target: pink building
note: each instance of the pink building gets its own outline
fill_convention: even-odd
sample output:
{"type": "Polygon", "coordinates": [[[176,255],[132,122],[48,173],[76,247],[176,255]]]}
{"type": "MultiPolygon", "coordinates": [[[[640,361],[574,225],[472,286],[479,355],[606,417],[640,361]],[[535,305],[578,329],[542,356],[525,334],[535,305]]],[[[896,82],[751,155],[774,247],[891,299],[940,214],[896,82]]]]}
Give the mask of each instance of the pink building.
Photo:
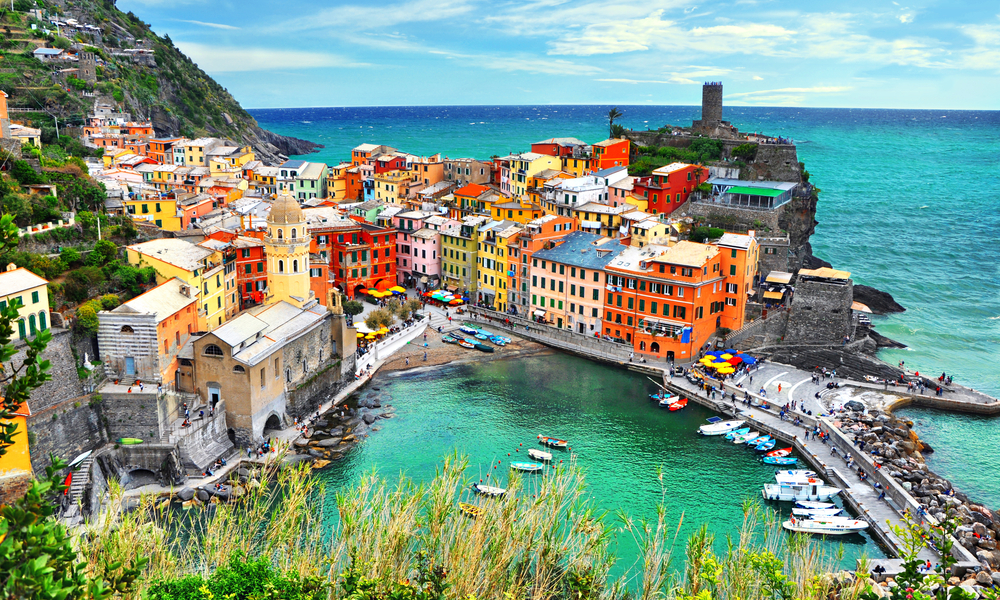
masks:
{"type": "Polygon", "coordinates": [[[396,240],[397,244],[397,284],[425,289],[435,286],[440,280],[440,229],[458,222],[430,211],[416,210],[401,212],[393,216],[393,225],[397,232],[396,240]]]}

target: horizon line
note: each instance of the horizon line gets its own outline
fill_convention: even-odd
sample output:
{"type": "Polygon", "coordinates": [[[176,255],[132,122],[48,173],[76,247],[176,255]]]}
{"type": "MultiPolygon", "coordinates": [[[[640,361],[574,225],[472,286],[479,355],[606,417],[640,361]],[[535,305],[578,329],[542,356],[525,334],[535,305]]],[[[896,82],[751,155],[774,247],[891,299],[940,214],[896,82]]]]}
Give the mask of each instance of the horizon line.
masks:
{"type": "MultiPolygon", "coordinates": [[[[374,105],[304,106],[269,107],[248,107],[243,110],[285,110],[334,108],[338,109],[359,108],[440,108],[463,107],[557,107],[561,106],[574,107],[588,106],[599,107],[659,107],[700,108],[700,104],[687,105],[683,104],[638,104],[606,103],[548,103],[546,104],[408,104],[374,105]]],[[[723,107],[736,108],[787,109],[822,110],[880,110],[903,111],[937,111],[960,112],[1000,112],[1000,108],[988,109],[962,108],[919,108],[853,107],[825,106],[783,106],[779,105],[771,106],[760,105],[730,104],[723,107]]]]}

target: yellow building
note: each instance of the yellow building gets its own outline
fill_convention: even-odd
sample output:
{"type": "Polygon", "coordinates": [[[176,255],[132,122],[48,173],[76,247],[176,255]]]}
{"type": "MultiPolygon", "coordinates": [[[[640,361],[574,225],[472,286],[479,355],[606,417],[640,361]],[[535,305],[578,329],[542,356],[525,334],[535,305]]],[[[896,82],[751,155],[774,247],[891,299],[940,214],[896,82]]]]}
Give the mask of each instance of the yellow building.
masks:
{"type": "Polygon", "coordinates": [[[102,157],[103,165],[105,169],[110,169],[113,165],[117,165],[121,159],[134,153],[129,150],[120,150],[109,152],[106,150],[102,157]]]}
{"type": "Polygon", "coordinates": [[[268,216],[267,235],[264,239],[267,262],[268,303],[284,301],[301,308],[315,297],[311,287],[309,253],[311,238],[306,225],[306,217],[298,203],[289,193],[283,193],[275,200],[268,216]]]}
{"type": "MultiPolygon", "coordinates": [[[[213,175],[225,173],[240,173],[245,165],[255,159],[255,155],[250,146],[244,146],[227,152],[213,151],[208,152],[208,165],[212,174],[213,175]]],[[[229,150],[228,146],[225,150],[229,150]]]]}
{"type": "Polygon", "coordinates": [[[477,268],[479,285],[479,299],[501,312],[506,312],[508,305],[510,274],[508,270],[517,266],[509,260],[511,247],[515,247],[520,234],[523,229],[523,224],[510,221],[490,223],[491,227],[486,231],[480,233],[479,252],[477,268]]]}
{"type": "Polygon", "coordinates": [[[642,248],[652,244],[654,239],[668,236],[671,230],[669,224],[662,222],[655,218],[651,218],[632,223],[626,223],[631,237],[630,245],[642,248]]]}
{"type": "Polygon", "coordinates": [[[5,307],[16,300],[20,300],[21,305],[18,311],[19,317],[14,328],[14,339],[26,339],[41,331],[48,329],[48,323],[49,303],[47,291],[48,281],[26,269],[17,267],[12,263],[7,266],[7,270],[0,274],[0,306],[5,307]]]}
{"type": "Polygon", "coordinates": [[[620,228],[622,224],[622,215],[635,209],[632,205],[623,205],[616,207],[590,202],[576,207],[570,207],[571,216],[579,220],[581,230],[591,233],[614,239],[621,237],[620,228]]]}
{"type": "Polygon", "coordinates": [[[198,319],[200,331],[208,331],[226,322],[226,292],[236,287],[235,263],[224,264],[221,253],[175,238],[161,238],[127,247],[127,259],[130,264],[140,267],[149,266],[155,268],[157,285],[176,277],[202,292],[198,319]]]}
{"type": "Polygon", "coordinates": [[[347,199],[347,172],[353,165],[348,162],[344,162],[337,165],[329,167],[329,172],[327,178],[327,197],[338,202],[347,199]]]}
{"type": "Polygon", "coordinates": [[[528,196],[530,201],[536,204],[543,204],[543,194],[545,183],[549,181],[563,179],[569,179],[574,178],[572,174],[568,172],[546,169],[528,178],[528,196]]]}
{"type": "Polygon", "coordinates": [[[30,415],[30,410],[26,401],[13,411],[13,417],[9,419],[0,419],[0,427],[11,424],[15,427],[12,445],[6,448],[6,453],[0,457],[0,503],[9,503],[24,492],[30,484],[33,474],[30,458],[27,424],[26,418],[30,415]]]}
{"type": "Polygon", "coordinates": [[[413,172],[409,170],[395,170],[375,175],[373,179],[374,183],[374,199],[383,202],[394,204],[405,204],[408,193],[410,183],[413,183],[415,176],[413,172]]]}
{"type": "Polygon", "coordinates": [[[158,198],[154,200],[147,198],[134,198],[125,200],[126,212],[135,218],[152,222],[165,231],[178,231],[182,229],[182,219],[177,216],[177,208],[175,199],[158,198]]]}
{"type": "Polygon", "coordinates": [[[545,170],[561,170],[561,160],[557,157],[530,152],[508,156],[502,159],[501,178],[501,191],[515,198],[526,195],[529,185],[529,178],[545,170]]]}
{"type": "Polygon", "coordinates": [[[561,170],[570,173],[575,177],[582,177],[588,175],[596,169],[593,166],[595,160],[589,157],[582,158],[566,156],[561,157],[561,170]]]}
{"type": "Polygon", "coordinates": [[[544,211],[540,205],[535,202],[511,201],[492,204],[490,209],[492,218],[497,221],[510,220],[518,223],[525,224],[538,218],[544,215],[544,211]]]}

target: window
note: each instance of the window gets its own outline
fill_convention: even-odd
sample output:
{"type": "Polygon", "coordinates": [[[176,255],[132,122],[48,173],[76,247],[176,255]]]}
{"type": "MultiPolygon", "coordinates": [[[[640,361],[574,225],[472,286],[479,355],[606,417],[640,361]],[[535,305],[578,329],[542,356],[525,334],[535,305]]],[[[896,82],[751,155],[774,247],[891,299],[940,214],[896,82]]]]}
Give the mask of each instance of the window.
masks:
{"type": "Polygon", "coordinates": [[[701,319],[703,316],[703,307],[697,307],[695,311],[695,315],[696,319],[701,319]]]}
{"type": "Polygon", "coordinates": [[[212,356],[223,357],[224,354],[220,347],[214,344],[210,344],[204,347],[204,355],[208,356],[212,356]]]}
{"type": "Polygon", "coordinates": [[[682,319],[686,318],[686,307],[675,305],[673,313],[674,318],[682,319]]]}
{"type": "Polygon", "coordinates": [[[296,228],[292,228],[291,231],[291,237],[292,239],[296,239],[297,237],[297,230],[296,228]]]}
{"type": "Polygon", "coordinates": [[[638,308],[639,312],[644,312],[645,310],[645,302],[643,299],[639,299],[638,308]]]}
{"type": "Polygon", "coordinates": [[[596,308],[592,308],[592,312],[591,316],[595,318],[599,317],[598,316],[598,309],[596,308]]]}
{"type": "Polygon", "coordinates": [[[263,388],[265,387],[266,375],[266,367],[262,367],[260,371],[260,387],[263,388]]]}
{"type": "Polygon", "coordinates": [[[733,306],[734,308],[737,304],[736,299],[734,298],[727,297],[725,300],[725,304],[728,306],[733,306]]]}
{"type": "Polygon", "coordinates": [[[730,265],[730,274],[731,276],[735,276],[736,274],[736,266],[734,265],[730,265]]]}
{"type": "Polygon", "coordinates": [[[293,261],[292,273],[298,273],[299,269],[298,259],[297,261],[297,259],[293,261]]]}
{"type": "Polygon", "coordinates": [[[252,270],[251,266],[250,264],[246,264],[245,267],[245,274],[250,275],[252,270]]]}
{"type": "Polygon", "coordinates": [[[275,357],[274,361],[275,379],[279,378],[280,376],[280,357],[275,357]]]}
{"type": "Polygon", "coordinates": [[[34,291],[31,293],[32,303],[38,303],[39,301],[39,293],[38,291],[34,291]]]}
{"type": "Polygon", "coordinates": [[[622,307],[622,295],[619,294],[616,299],[616,306],[621,307],[622,307]]]}
{"type": "Polygon", "coordinates": [[[726,292],[730,294],[736,294],[738,290],[738,288],[736,284],[731,283],[727,283],[726,286],[726,292]]]}
{"type": "Polygon", "coordinates": [[[245,368],[240,365],[235,365],[232,370],[233,374],[245,374],[245,368]]]}
{"type": "Polygon", "coordinates": [[[594,288],[593,291],[593,300],[599,300],[599,290],[598,288],[594,288]]]}
{"type": "Polygon", "coordinates": [[[280,273],[284,273],[284,264],[283,260],[279,260],[278,263],[278,272],[280,273]]]}
{"type": "Polygon", "coordinates": [[[630,296],[628,299],[627,306],[628,309],[633,309],[634,303],[634,298],[630,296]]]}
{"type": "Polygon", "coordinates": [[[731,249],[731,258],[736,258],[737,256],[737,250],[735,249],[731,249]]]}

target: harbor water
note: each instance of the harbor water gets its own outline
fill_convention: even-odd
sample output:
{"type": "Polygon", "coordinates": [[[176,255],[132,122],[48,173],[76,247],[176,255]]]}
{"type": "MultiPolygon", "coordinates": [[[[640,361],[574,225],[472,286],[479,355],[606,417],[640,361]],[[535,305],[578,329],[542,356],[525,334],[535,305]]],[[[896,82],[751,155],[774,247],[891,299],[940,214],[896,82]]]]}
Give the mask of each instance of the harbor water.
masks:
{"type": "MultiPolygon", "coordinates": [[[[695,432],[713,413],[693,403],[681,411],[669,412],[647,397],[658,389],[646,376],[559,353],[524,358],[453,365],[419,370],[379,374],[361,393],[376,396],[382,405],[393,404],[398,417],[376,422],[383,427],[339,460],[318,472],[332,493],[357,481],[373,469],[392,482],[402,472],[420,482],[432,478],[443,457],[456,450],[470,457],[469,478],[506,482],[510,461],[529,461],[528,448],[542,448],[536,438],[540,434],[569,440],[571,451],[553,450],[554,461],[567,460],[572,451],[586,475],[588,492],[597,506],[610,512],[608,523],[617,524],[615,513],[622,510],[631,517],[655,519],[657,503],[664,501],[671,529],[681,525],[674,557],[682,556],[685,539],[705,522],[723,546],[726,535],[737,535],[743,520],[742,501],[747,498],[761,499],[762,484],[773,482],[776,467],[763,464],[755,450],[714,437],[702,437],[695,432]]],[[[883,557],[882,550],[865,534],[818,541],[833,558],[843,546],[840,565],[853,569],[858,556],[883,557]]],[[[628,533],[616,536],[621,571],[636,559],[636,547],[628,533]]],[[[765,503],[767,509],[789,511],[789,503],[765,503]]]]}
{"type": "MultiPolygon", "coordinates": [[[[742,131],[756,131],[793,138],[814,184],[821,189],[816,231],[811,240],[816,255],[851,273],[854,280],[889,292],[908,310],[904,313],[872,319],[881,333],[908,345],[908,349],[883,352],[883,357],[894,364],[903,360],[908,368],[937,375],[945,371],[959,382],[1000,396],[1000,372],[994,361],[1000,354],[1000,299],[996,284],[1000,267],[990,254],[1000,229],[996,200],[1000,195],[1000,111],[983,111],[725,107],[724,116],[742,131]]],[[[250,111],[265,129],[325,144],[319,153],[299,157],[335,164],[350,157],[350,148],[368,142],[386,144],[415,154],[481,158],[528,150],[530,143],[551,137],[576,137],[590,143],[606,138],[608,106],[457,106],[259,109],[250,111]]],[[[927,459],[934,470],[994,507],[1000,507],[1000,483],[990,475],[995,453],[982,450],[1000,447],[998,420],[957,417],[929,411],[907,410],[937,451],[927,459]]],[[[667,123],[685,125],[700,115],[698,106],[621,106],[623,126],[635,129],[657,128],[667,123]]],[[[601,432],[594,435],[603,443],[614,443],[601,432]]]]}

